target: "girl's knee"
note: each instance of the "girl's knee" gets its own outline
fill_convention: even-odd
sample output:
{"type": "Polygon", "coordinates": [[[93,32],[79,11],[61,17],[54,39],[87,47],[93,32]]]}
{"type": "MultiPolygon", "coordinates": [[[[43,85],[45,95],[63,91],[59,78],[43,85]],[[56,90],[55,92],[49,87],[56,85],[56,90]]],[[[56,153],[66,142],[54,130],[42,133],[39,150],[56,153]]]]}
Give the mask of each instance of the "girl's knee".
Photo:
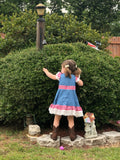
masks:
{"type": "Polygon", "coordinates": [[[55,117],[53,118],[60,120],[61,118],[61,116],[59,115],[55,115],[55,117]]]}
{"type": "Polygon", "coordinates": [[[74,120],[74,116],[67,116],[68,122],[70,120],[74,120]]]}

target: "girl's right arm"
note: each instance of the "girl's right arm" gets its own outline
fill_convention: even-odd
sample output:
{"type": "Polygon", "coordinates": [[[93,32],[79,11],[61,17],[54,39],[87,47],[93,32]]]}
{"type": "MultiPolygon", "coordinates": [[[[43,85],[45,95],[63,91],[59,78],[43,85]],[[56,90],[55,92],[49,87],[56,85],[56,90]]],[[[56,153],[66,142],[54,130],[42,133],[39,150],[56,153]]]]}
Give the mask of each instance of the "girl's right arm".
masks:
{"type": "Polygon", "coordinates": [[[57,80],[56,75],[55,75],[50,72],[45,68],[43,68],[43,72],[50,78],[54,80],[57,80]]]}

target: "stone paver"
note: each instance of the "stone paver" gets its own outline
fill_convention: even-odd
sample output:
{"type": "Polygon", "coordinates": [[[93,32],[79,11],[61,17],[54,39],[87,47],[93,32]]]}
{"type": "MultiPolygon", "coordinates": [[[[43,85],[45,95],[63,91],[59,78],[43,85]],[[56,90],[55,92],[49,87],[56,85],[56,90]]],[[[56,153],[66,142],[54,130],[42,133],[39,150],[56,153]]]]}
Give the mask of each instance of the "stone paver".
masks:
{"type": "Polygon", "coordinates": [[[94,138],[88,138],[90,139],[85,138],[84,140],[84,144],[89,146],[93,146],[104,145],[106,142],[106,136],[101,134],[98,134],[98,136],[94,138]]]}
{"type": "Polygon", "coordinates": [[[49,134],[45,134],[37,138],[37,142],[40,146],[47,147],[59,147],[60,145],[60,137],[58,137],[58,139],[56,141],[52,140],[49,134]]]}
{"type": "Polygon", "coordinates": [[[77,138],[73,141],[70,140],[69,136],[65,137],[62,137],[61,140],[62,146],[64,144],[65,145],[77,147],[79,147],[83,146],[84,142],[84,138],[78,135],[77,134],[77,138]]]}
{"type": "Polygon", "coordinates": [[[29,125],[28,127],[28,131],[29,135],[34,136],[35,135],[39,135],[41,131],[41,130],[39,125],[29,125]]]}
{"type": "Polygon", "coordinates": [[[27,136],[30,140],[32,142],[37,142],[37,138],[39,137],[35,136],[32,136],[28,134],[27,135],[27,136]]]}
{"type": "Polygon", "coordinates": [[[120,143],[120,132],[115,131],[112,131],[108,132],[103,132],[103,135],[107,136],[106,137],[107,143],[110,144],[120,143]]]}

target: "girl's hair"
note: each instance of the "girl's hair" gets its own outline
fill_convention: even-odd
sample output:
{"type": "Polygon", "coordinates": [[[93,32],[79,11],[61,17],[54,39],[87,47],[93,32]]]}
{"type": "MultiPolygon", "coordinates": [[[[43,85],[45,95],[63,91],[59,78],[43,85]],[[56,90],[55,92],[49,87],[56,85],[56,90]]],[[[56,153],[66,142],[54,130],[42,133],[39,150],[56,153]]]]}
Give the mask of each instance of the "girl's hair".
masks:
{"type": "Polygon", "coordinates": [[[65,74],[66,78],[68,75],[71,79],[71,74],[73,74],[77,77],[79,77],[79,76],[81,73],[81,69],[77,67],[76,62],[74,60],[70,59],[71,60],[66,60],[62,63],[62,67],[65,68],[65,74]]]}

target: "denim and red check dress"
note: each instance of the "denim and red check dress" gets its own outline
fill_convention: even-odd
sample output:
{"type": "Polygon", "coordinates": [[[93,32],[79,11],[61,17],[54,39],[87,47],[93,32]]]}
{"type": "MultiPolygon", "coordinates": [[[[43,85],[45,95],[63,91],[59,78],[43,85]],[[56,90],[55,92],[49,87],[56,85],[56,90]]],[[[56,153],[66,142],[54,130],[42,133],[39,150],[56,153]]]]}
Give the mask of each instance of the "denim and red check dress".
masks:
{"type": "Polygon", "coordinates": [[[59,71],[56,75],[56,76],[59,81],[58,91],[57,92],[53,103],[50,105],[49,110],[50,114],[60,115],[69,116],[81,117],[83,116],[83,112],[81,107],[80,106],[76,93],[76,82],[80,80],[79,79],[78,77],[75,77],[75,75],[71,74],[71,78],[64,76],[66,75],[60,72],[59,71]]]}

